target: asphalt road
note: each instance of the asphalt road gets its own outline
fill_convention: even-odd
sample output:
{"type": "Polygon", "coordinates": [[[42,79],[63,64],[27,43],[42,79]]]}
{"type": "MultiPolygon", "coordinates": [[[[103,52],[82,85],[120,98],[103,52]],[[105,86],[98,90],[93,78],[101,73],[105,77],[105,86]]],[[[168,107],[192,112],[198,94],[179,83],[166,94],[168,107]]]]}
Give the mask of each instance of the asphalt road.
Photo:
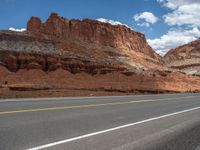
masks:
{"type": "Polygon", "coordinates": [[[0,150],[19,150],[28,149],[35,150],[40,149],[93,150],[140,150],[185,150],[200,150],[200,94],[162,94],[158,95],[121,96],[101,97],[60,98],[32,99],[0,99],[0,150]]]}

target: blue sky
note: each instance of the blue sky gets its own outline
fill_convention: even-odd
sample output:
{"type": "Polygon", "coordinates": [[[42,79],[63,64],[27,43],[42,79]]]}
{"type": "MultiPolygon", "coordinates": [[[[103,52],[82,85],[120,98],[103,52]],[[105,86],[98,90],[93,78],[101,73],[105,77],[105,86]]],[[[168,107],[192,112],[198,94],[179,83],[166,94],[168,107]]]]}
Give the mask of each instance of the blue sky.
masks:
{"type": "MultiPolygon", "coordinates": [[[[180,25],[175,20],[170,20],[166,21],[166,15],[172,15],[179,9],[185,5],[192,5],[197,9],[194,5],[200,6],[198,0],[1,0],[0,5],[0,29],[8,29],[12,27],[16,29],[25,28],[28,20],[31,16],[36,16],[40,17],[44,22],[51,12],[57,12],[59,15],[69,19],[74,18],[82,19],[83,18],[89,18],[93,19],[104,18],[108,20],[115,20],[127,25],[132,28],[136,31],[143,32],[149,40],[150,45],[154,48],[160,53],[166,52],[167,48],[175,47],[176,46],[198,38],[198,34],[191,38],[191,37],[183,42],[174,43],[170,45],[172,43],[163,43],[162,45],[158,45],[155,43],[161,42],[163,36],[167,36],[174,32],[180,34],[179,32],[192,31],[194,30],[194,34],[199,31],[198,19],[194,24],[187,24],[187,22],[180,25]]],[[[176,20],[175,15],[171,17],[176,20]]],[[[187,10],[184,12],[182,13],[187,13],[187,10]]],[[[165,39],[166,41],[170,39],[165,39]]]]}

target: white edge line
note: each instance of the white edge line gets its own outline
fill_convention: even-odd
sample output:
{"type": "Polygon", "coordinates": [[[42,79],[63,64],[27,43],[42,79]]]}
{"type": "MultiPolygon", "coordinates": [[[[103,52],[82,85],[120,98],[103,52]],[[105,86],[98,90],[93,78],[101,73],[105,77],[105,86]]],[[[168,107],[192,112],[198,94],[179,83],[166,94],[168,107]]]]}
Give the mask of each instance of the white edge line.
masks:
{"type": "Polygon", "coordinates": [[[200,107],[197,107],[193,108],[177,112],[173,113],[160,116],[148,119],[141,121],[136,122],[124,125],[112,128],[100,131],[91,133],[89,134],[87,134],[80,136],[59,141],[51,143],[36,147],[27,149],[28,150],[40,150],[46,148],[52,147],[58,145],[70,142],[78,140],[89,137],[105,133],[117,130],[128,127],[133,126],[144,123],[156,120],[163,118],[164,118],[187,112],[193,111],[199,109],[200,109],[200,107]]]}

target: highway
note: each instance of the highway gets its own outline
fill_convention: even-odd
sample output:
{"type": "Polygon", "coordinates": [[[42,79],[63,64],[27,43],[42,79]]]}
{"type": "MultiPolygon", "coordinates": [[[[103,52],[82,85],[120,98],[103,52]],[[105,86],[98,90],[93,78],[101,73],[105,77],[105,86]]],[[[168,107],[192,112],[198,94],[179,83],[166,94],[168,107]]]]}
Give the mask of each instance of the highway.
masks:
{"type": "Polygon", "coordinates": [[[186,93],[184,94],[169,94],[147,95],[123,96],[93,97],[74,97],[62,98],[10,99],[0,99],[0,150],[41,150],[39,149],[58,150],[141,150],[200,150],[200,94],[194,93],[186,93]]]}

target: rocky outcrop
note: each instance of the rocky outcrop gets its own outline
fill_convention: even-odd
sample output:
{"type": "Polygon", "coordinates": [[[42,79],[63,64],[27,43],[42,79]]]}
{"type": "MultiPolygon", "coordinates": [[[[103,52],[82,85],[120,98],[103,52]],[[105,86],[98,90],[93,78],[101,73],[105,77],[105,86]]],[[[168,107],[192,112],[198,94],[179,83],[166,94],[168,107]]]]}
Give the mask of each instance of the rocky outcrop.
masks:
{"type": "Polygon", "coordinates": [[[179,47],[171,50],[164,56],[164,59],[167,65],[172,68],[178,69],[186,73],[187,74],[200,75],[200,39],[194,41],[179,47]]]}
{"type": "Polygon", "coordinates": [[[110,64],[102,63],[94,61],[87,60],[81,57],[76,56],[70,57],[64,57],[59,55],[53,54],[46,54],[34,53],[20,52],[11,51],[13,52],[7,51],[1,51],[0,54],[1,65],[5,66],[9,71],[14,72],[15,72],[21,69],[31,70],[33,69],[37,69],[41,70],[45,72],[56,71],[54,70],[61,69],[66,70],[74,74],[76,73],[85,72],[92,75],[97,74],[103,74],[111,72],[121,72],[125,71],[126,73],[127,69],[122,65],[110,64]]]}
{"type": "Polygon", "coordinates": [[[27,24],[27,30],[23,32],[4,31],[0,31],[0,87],[6,87],[12,90],[30,90],[51,89],[53,88],[58,89],[65,88],[63,89],[96,90],[127,92],[132,92],[136,91],[157,93],[162,92],[175,92],[196,91],[200,90],[199,78],[185,75],[179,72],[174,72],[174,70],[167,67],[162,59],[147,43],[144,35],[134,31],[122,25],[114,25],[88,19],[80,20],[68,20],[59,16],[53,12],[48,19],[44,23],[37,17],[31,17],[27,24]]]}
{"type": "Polygon", "coordinates": [[[125,26],[119,25],[114,26],[110,24],[92,20],[88,19],[80,20],[68,20],[64,18],[59,16],[55,13],[52,13],[45,23],[41,23],[40,19],[36,17],[31,17],[31,18],[28,22],[27,26],[27,30],[36,33],[42,33],[56,39],[65,40],[63,41],[70,40],[84,42],[95,43],[100,45],[107,46],[114,48],[121,48],[134,51],[143,53],[146,55],[156,59],[159,59],[159,57],[152,49],[147,43],[144,34],[137,32],[135,32],[125,26]]]}
{"type": "Polygon", "coordinates": [[[0,31],[0,53],[5,56],[0,58],[0,62],[11,71],[16,71],[20,69],[41,69],[44,71],[50,71],[62,68],[74,73],[83,72],[90,72],[94,73],[103,72],[108,72],[124,70],[128,72],[147,70],[150,69],[162,69],[165,67],[159,55],[155,53],[147,43],[144,35],[140,33],[133,31],[125,26],[119,25],[114,26],[110,24],[87,19],[83,20],[68,20],[59,16],[55,13],[52,13],[48,19],[43,24],[38,17],[31,17],[27,24],[27,32],[22,32],[0,31]],[[50,57],[54,61],[54,65],[52,68],[52,63],[46,59],[50,57]]]}
{"type": "Polygon", "coordinates": [[[41,18],[35,17],[31,17],[27,24],[27,30],[32,30],[30,31],[37,32],[38,30],[39,29],[40,29],[42,23],[40,19],[41,18]]]}

